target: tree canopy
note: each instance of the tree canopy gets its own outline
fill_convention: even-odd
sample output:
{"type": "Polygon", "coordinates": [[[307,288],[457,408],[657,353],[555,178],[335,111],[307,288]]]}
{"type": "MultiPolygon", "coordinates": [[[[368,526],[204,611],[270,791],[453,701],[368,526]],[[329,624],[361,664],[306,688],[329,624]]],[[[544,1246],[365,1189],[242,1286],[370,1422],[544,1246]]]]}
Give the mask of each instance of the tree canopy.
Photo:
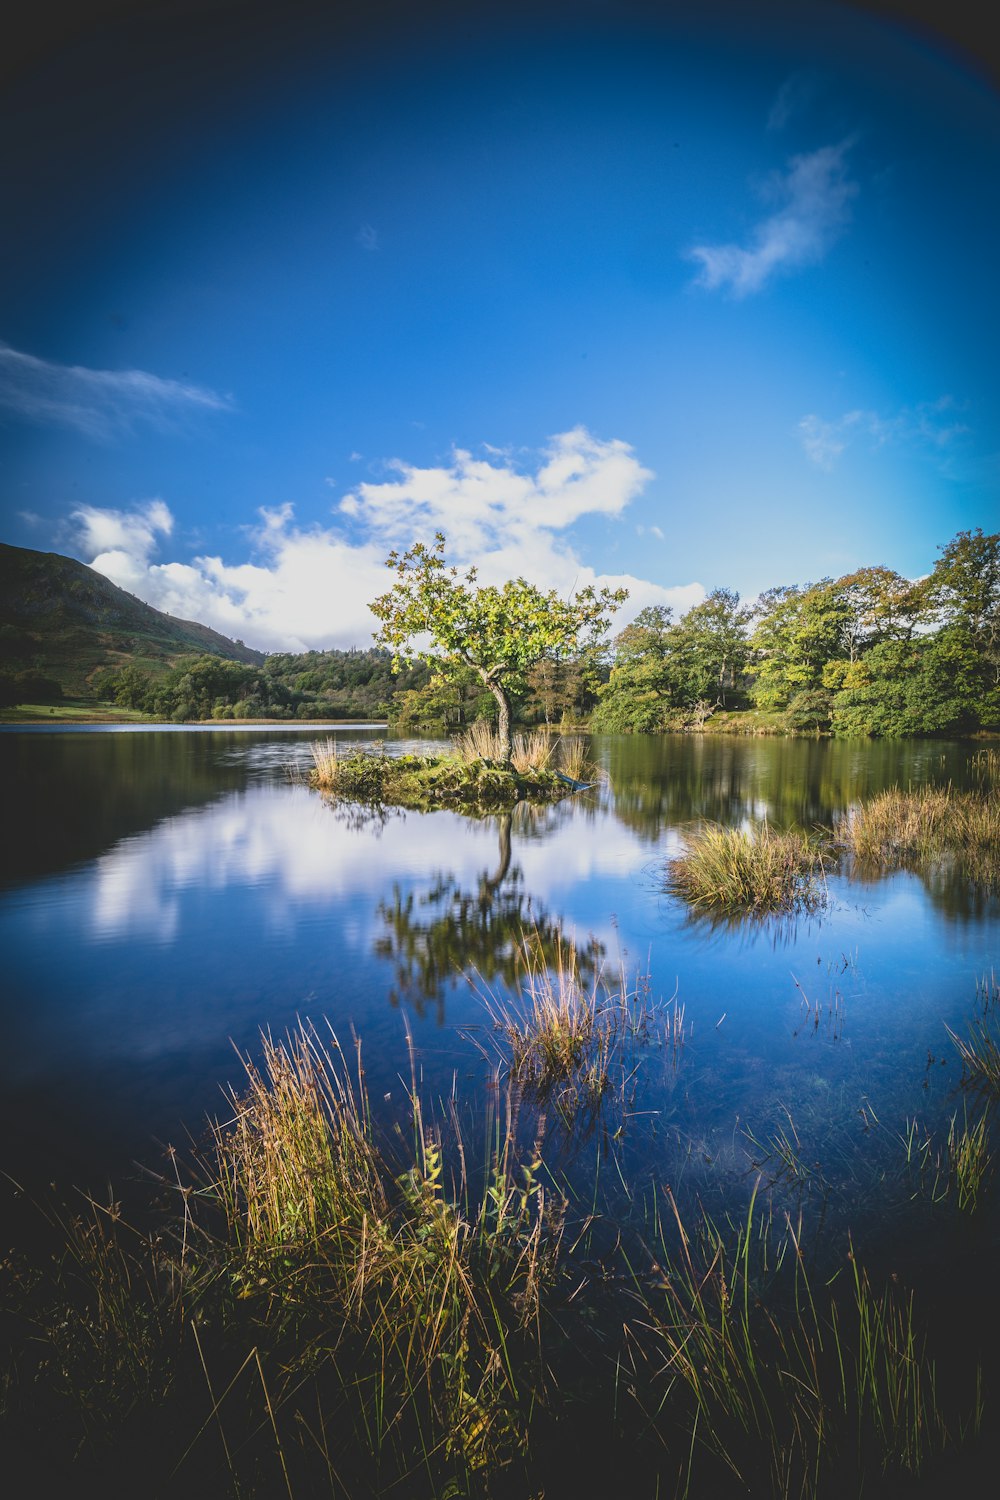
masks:
{"type": "Polygon", "coordinates": [[[419,541],[401,554],[392,552],[386,562],[397,574],[397,582],[369,606],[382,626],[375,634],[376,643],[392,650],[395,660],[421,660],[446,675],[473,668],[497,703],[500,758],[509,763],[511,752],[511,690],[539,660],[591,646],[605,636],[613,610],[627,598],[627,590],[587,587],[564,599],[554,589],[544,592],[520,576],[501,585],[479,585],[475,566],[462,571],[445,560],[446,537],[438,531],[432,546],[419,541]]]}

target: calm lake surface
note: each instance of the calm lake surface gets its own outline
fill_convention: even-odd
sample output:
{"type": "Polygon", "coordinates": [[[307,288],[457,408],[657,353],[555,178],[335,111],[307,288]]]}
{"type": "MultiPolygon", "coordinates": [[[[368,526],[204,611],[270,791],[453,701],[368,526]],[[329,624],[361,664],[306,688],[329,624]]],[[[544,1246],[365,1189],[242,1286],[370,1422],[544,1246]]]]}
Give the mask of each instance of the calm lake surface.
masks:
{"type": "MultiPolygon", "coordinates": [[[[125,1177],[225,1109],[219,1086],[241,1078],[235,1047],[256,1056],[262,1027],[278,1035],[301,1018],[330,1022],[344,1043],[361,1037],[369,1092],[377,1109],[402,1110],[410,1074],[407,1029],[428,1098],[458,1097],[473,1114],[488,1088],[492,1034],[481,992],[506,993],[512,948],[527,927],[572,936],[593,961],[648,975],[651,996],[683,1005],[684,1046],[652,1045],[638,1054],[621,1147],[629,1184],[658,1177],[719,1205],[739,1205],[762,1162],[790,1203],[808,1178],[824,1182],[823,1211],[904,1229],[911,1194],[902,1141],[912,1122],[939,1134],[963,1107],[957,1053],[946,1027],[964,1035],[983,975],[1000,968],[1000,905],[946,870],[859,882],[831,875],[832,909],[821,918],[729,927],[694,920],[663,888],[664,866],[691,820],[828,823],[853,801],[890,784],[969,783],[972,745],[936,742],[881,744],[695,737],[596,738],[591,746],[610,783],[547,809],[476,821],[449,812],[372,815],[330,805],[294,778],[310,764],[315,728],[285,732],[265,728],[0,732],[0,767],[6,798],[0,921],[3,962],[3,1169],[26,1180],[58,1177],[94,1184],[125,1177]],[[783,1185],[779,1135],[796,1142],[802,1168],[783,1185]]],[[[381,729],[337,729],[338,741],[369,744],[381,729]]],[[[975,1216],[979,1245],[997,1240],[995,1219],[975,1216]]]]}

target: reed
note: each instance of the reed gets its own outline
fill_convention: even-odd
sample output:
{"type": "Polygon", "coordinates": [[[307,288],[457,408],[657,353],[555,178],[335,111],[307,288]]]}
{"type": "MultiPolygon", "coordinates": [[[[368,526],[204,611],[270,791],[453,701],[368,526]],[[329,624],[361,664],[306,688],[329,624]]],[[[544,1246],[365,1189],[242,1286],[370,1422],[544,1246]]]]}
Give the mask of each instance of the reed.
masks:
{"type": "Polygon", "coordinates": [[[320,786],[332,786],[336,781],[338,767],[341,758],[336,740],[329,736],[325,741],[312,743],[311,750],[314,770],[312,775],[320,786]]]}
{"type": "Polygon", "coordinates": [[[958,859],[973,879],[994,886],[1000,879],[1000,793],[994,790],[960,792],[949,786],[902,790],[892,787],[849,811],[840,821],[835,832],[838,844],[860,862],[885,867],[922,864],[948,855],[958,859]]]}
{"type": "Polygon", "coordinates": [[[959,1210],[973,1212],[978,1208],[980,1197],[994,1171],[990,1142],[988,1114],[984,1111],[970,1127],[966,1108],[960,1128],[955,1114],[950,1121],[947,1145],[959,1210]]]}
{"type": "Polygon", "coordinates": [[[947,1027],[963,1064],[963,1083],[990,1096],[995,1101],[1000,1099],[1000,1028],[996,1011],[991,1008],[976,1014],[970,1022],[967,1035],[963,1038],[947,1027]]]}
{"type": "Polygon", "coordinates": [[[677,1494],[689,1494],[699,1453],[712,1455],[723,1483],[781,1496],[864,1492],[890,1475],[915,1477],[949,1443],[949,1428],[938,1398],[935,1371],[917,1321],[912,1297],[892,1286],[877,1292],[849,1247],[846,1281],[815,1285],[808,1272],[799,1225],[787,1217],[781,1229],[758,1204],[755,1187],[744,1218],[726,1234],[703,1212],[694,1230],[689,1230],[668,1190],[669,1214],[661,1221],[656,1263],[660,1300],[644,1292],[643,1318],[652,1337],[647,1353],[656,1370],[652,1390],[638,1396],[661,1428],[665,1448],[688,1453],[686,1469],[678,1473],[677,1494]]]}
{"type": "Polygon", "coordinates": [[[729,914],[764,915],[799,911],[816,912],[829,902],[825,876],[827,857],[822,847],[801,830],[775,832],[765,822],[748,831],[708,823],[684,836],[684,852],[668,865],[668,888],[696,910],[729,914]]]}
{"type": "MultiPolygon", "coordinates": [[[[60,1247],[54,1282],[28,1267],[18,1285],[19,1351],[0,1378],[2,1426],[63,1462],[58,1491],[119,1493],[124,1478],[148,1473],[157,1494],[268,1497],[407,1495],[429,1500],[586,1492],[601,1435],[612,1434],[622,1493],[713,1496],[748,1492],[811,1500],[835,1494],[888,1493],[880,1484],[921,1475],[935,1454],[979,1428],[981,1396],[959,1421],[947,1420],[913,1298],[893,1280],[884,1290],[873,1283],[851,1248],[830,1280],[810,1270],[801,1221],[774,1214],[759,1178],[739,1219],[718,1224],[703,1209],[686,1224],[669,1187],[654,1189],[652,1216],[639,1227],[605,1222],[606,1248],[595,1257],[592,1240],[604,1212],[596,1181],[571,1235],[564,1228],[569,1205],[544,1164],[540,1133],[522,1148],[515,1090],[498,1091],[484,1129],[483,1170],[472,1174],[453,1099],[441,1121],[428,1120],[412,1068],[407,1109],[382,1131],[371,1117],[359,1044],[345,1053],[334,1034],[304,1024],[280,1041],[264,1035],[259,1062],[244,1058],[245,1079],[187,1171],[177,1159],[159,1185],[164,1210],[148,1232],[128,1227],[114,1201],[49,1221],[60,1247]],[[595,1445],[580,1444],[571,1419],[579,1410],[595,1445]]],[[[583,986],[568,950],[546,980],[529,941],[541,1017],[575,1015],[583,1050],[533,1042],[531,986],[525,992],[523,1065],[531,1077],[575,1078],[659,1021],[643,985],[583,986]]],[[[792,1118],[765,1145],[784,1173],[804,1175],[792,1118]]],[[[966,1169],[956,1120],[954,1171],[977,1194],[974,1142],[966,1169]]],[[[0,1323],[11,1326],[11,1257],[4,1256],[0,1323]]],[[[683,1042],[683,1013],[673,1001],[665,1034],[683,1042]]],[[[908,1156],[922,1151],[915,1123],[905,1138],[908,1156]]]]}
{"type": "Polygon", "coordinates": [[[465,1179],[463,1143],[452,1137],[453,1171],[443,1129],[426,1125],[417,1093],[411,1094],[409,1130],[377,1142],[356,1058],[356,1082],[336,1039],[304,1026],[281,1043],[265,1036],[260,1066],[245,1058],[246,1087],[230,1095],[231,1117],[215,1125],[188,1181],[164,1182],[178,1208],[165,1229],[143,1238],[95,1204],[90,1217],[68,1224],[53,1286],[32,1317],[28,1362],[0,1393],[0,1416],[20,1422],[44,1388],[41,1417],[72,1453],[80,1449],[95,1468],[119,1461],[139,1410],[164,1439],[159,1449],[145,1433],[165,1493],[179,1494],[216,1476],[205,1492],[256,1495],[312,1493],[318,1467],[333,1495],[373,1494],[395,1483],[416,1494],[470,1493],[482,1474],[500,1472],[525,1451],[532,1412],[545,1406],[548,1380],[539,1353],[544,1298],[560,1271],[563,1200],[545,1181],[537,1148],[523,1157],[513,1140],[511,1113],[497,1132],[478,1194],[465,1179]]]}
{"type": "Polygon", "coordinates": [[[610,1091],[621,1101],[623,1083],[629,1076],[633,1050],[649,1043],[654,1036],[670,1049],[675,1064],[685,1041],[684,1011],[675,994],[668,1003],[653,1002],[647,975],[630,982],[623,969],[612,984],[600,969],[586,983],[581,976],[575,944],[559,940],[554,953],[544,954],[536,934],[524,934],[518,955],[521,980],[515,996],[499,996],[485,989],[482,994],[509,1075],[519,1089],[544,1100],[554,1096],[564,1118],[572,1118],[581,1106],[596,1108],[610,1091]]]}
{"type": "Polygon", "coordinates": [[[560,737],[556,745],[556,761],[563,774],[578,782],[590,785],[606,783],[608,779],[606,770],[589,758],[589,741],[585,736],[573,735],[560,737]]]}

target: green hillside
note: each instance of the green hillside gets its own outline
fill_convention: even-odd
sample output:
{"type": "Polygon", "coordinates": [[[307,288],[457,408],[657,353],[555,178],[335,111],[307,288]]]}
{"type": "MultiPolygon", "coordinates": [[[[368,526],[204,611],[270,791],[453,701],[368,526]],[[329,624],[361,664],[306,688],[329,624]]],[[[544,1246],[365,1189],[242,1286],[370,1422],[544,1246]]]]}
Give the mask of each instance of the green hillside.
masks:
{"type": "Polygon", "coordinates": [[[87,566],[68,557],[0,544],[0,670],[9,673],[32,671],[59,683],[66,698],[92,697],[95,674],[132,665],[157,676],[185,657],[210,655],[255,666],[264,663],[264,655],[195,622],[178,619],[150,607],[87,566]]]}

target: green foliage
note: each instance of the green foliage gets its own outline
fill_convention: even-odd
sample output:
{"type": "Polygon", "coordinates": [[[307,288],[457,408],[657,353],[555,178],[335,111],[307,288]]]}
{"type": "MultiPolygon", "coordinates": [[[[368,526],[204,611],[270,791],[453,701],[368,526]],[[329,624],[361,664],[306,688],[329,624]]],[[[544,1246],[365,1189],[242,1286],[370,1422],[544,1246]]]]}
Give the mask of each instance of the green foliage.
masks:
{"type": "Polygon", "coordinates": [[[62,686],[58,680],[33,670],[24,670],[18,672],[0,671],[0,708],[13,706],[24,703],[43,703],[58,702],[62,697],[62,686]]]}
{"type": "Polygon", "coordinates": [[[822,690],[813,689],[799,692],[791,700],[785,713],[785,720],[788,728],[799,733],[819,733],[829,728],[831,721],[831,702],[829,693],[822,690]]]}
{"type": "Polygon", "coordinates": [[[845,665],[838,678],[829,673],[826,680],[838,684],[832,699],[832,726],[838,736],[873,735],[889,738],[958,732],[975,726],[979,718],[977,711],[979,680],[974,656],[955,628],[947,628],[936,636],[881,642],[853,664],[845,665]]]}
{"type": "Polygon", "coordinates": [[[796,586],[773,588],[762,595],[757,605],[758,618],[749,642],[753,655],[748,668],[754,679],[752,693],[755,704],[766,709],[785,708],[796,694],[819,690],[823,685],[823,672],[828,663],[846,656],[844,632],[849,616],[846,602],[840,597],[831,579],[801,589],[796,586]]]}
{"type": "Polygon", "coordinates": [[[547,656],[579,650],[597,643],[606,631],[610,612],[627,597],[624,590],[585,588],[566,601],[553,590],[544,593],[520,577],[500,585],[478,585],[476,568],[469,568],[463,576],[445,560],[445,537],[438,532],[432,548],[419,541],[403,554],[392,552],[386,563],[397,573],[397,583],[370,605],[373,613],[382,623],[375,641],[394,652],[394,660],[418,658],[445,675],[472,668],[497,701],[499,732],[509,760],[510,746],[511,692],[531,667],[547,656]]]}
{"type": "Polygon", "coordinates": [[[596,730],[618,733],[654,732],[693,721],[699,728],[711,712],[740,698],[748,651],[745,629],[749,613],[732,590],[716,589],[700,604],[688,611],[679,622],[673,622],[671,610],[663,606],[647,606],[615,640],[615,655],[608,685],[602,689],[591,726],[596,730]]]}

